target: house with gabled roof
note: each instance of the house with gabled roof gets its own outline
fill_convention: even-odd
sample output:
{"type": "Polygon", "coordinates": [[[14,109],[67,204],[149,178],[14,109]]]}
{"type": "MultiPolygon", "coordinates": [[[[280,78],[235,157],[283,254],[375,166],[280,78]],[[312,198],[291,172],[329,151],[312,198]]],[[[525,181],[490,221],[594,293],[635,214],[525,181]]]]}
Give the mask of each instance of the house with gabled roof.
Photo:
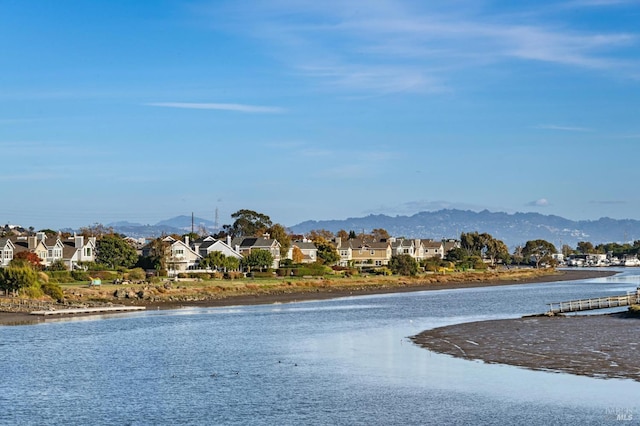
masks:
{"type": "Polygon", "coordinates": [[[214,252],[219,252],[228,257],[233,257],[240,260],[244,257],[231,246],[231,238],[227,236],[227,242],[215,238],[211,236],[206,236],[193,241],[191,245],[192,249],[199,254],[203,258],[214,252]]]}
{"type": "Polygon", "coordinates": [[[301,252],[303,256],[302,263],[312,263],[316,262],[317,258],[317,254],[318,250],[314,243],[305,239],[301,239],[303,240],[292,241],[287,254],[287,258],[293,260],[293,255],[294,247],[297,247],[301,252]]]}
{"type": "MultiPolygon", "coordinates": [[[[170,236],[162,237],[162,241],[167,244],[165,255],[166,263],[169,275],[176,274],[184,271],[196,269],[202,257],[202,256],[192,249],[189,243],[189,238],[187,235],[184,241],[174,238],[170,236]]],[[[153,240],[142,248],[142,255],[146,257],[150,256],[153,252],[154,244],[153,240]]]]}
{"type": "Polygon", "coordinates": [[[5,267],[13,260],[14,253],[15,249],[15,246],[10,237],[0,238],[0,266],[5,267]]]}
{"type": "Polygon", "coordinates": [[[75,235],[63,241],[63,260],[68,269],[71,270],[78,269],[81,262],[95,262],[96,246],[96,237],[89,237],[85,239],[83,235],[75,235]]]}
{"type": "Polygon", "coordinates": [[[45,233],[39,231],[36,235],[22,236],[13,236],[9,237],[14,245],[14,255],[20,252],[25,251],[35,253],[41,260],[41,264],[46,267],[58,260],[63,260],[63,254],[64,246],[59,237],[55,236],[47,237],[45,233]]]}
{"type": "Polygon", "coordinates": [[[388,264],[392,256],[392,251],[391,242],[387,240],[377,241],[358,238],[342,241],[339,237],[335,239],[337,250],[340,256],[340,266],[349,266],[351,265],[359,267],[366,266],[384,266],[388,264]]]}
{"type": "Polygon", "coordinates": [[[429,239],[421,239],[421,243],[424,249],[424,259],[438,257],[443,260],[445,252],[444,249],[444,245],[442,241],[436,241],[429,239]]]}
{"type": "Polygon", "coordinates": [[[274,260],[272,266],[275,269],[279,267],[281,257],[280,254],[280,243],[275,239],[270,238],[268,234],[263,237],[236,237],[231,241],[231,245],[237,252],[246,257],[248,255],[254,250],[266,250],[270,252],[274,260]]]}

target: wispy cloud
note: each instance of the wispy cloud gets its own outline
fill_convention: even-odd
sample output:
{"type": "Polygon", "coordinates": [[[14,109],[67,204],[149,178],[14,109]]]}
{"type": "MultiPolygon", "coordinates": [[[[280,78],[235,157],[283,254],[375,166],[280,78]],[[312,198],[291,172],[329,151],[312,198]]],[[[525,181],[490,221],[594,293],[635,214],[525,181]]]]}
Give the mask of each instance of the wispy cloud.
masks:
{"type": "Polygon", "coordinates": [[[535,200],[530,202],[526,204],[526,206],[535,207],[546,207],[550,205],[549,201],[545,198],[540,198],[542,199],[535,200]]]}
{"type": "Polygon", "coordinates": [[[593,129],[582,127],[571,126],[553,125],[539,125],[534,127],[538,129],[550,130],[554,130],[574,132],[593,132],[593,129]]]}
{"type": "MultiPolygon", "coordinates": [[[[495,10],[487,3],[469,3],[470,8],[460,7],[460,1],[450,5],[437,3],[381,0],[375,2],[360,0],[346,2],[337,0],[313,1],[275,0],[247,6],[237,2],[223,13],[217,8],[208,16],[235,16],[233,21],[216,22],[218,27],[252,36],[266,44],[265,48],[300,74],[337,90],[372,94],[415,93],[438,93],[452,90],[455,71],[501,64],[510,60],[541,62],[565,65],[580,68],[623,72],[629,77],[637,68],[637,55],[633,54],[623,61],[621,52],[635,52],[639,38],[638,32],[610,31],[586,29],[547,11],[546,4],[531,13],[507,13],[495,10]]],[[[623,4],[624,0],[575,0],[574,5],[595,6],[623,4]]]]}
{"type": "Polygon", "coordinates": [[[152,103],[146,103],[147,106],[172,108],[185,109],[214,110],[219,110],[246,113],[258,113],[277,114],[287,112],[284,108],[269,106],[262,106],[231,103],[199,103],[177,102],[154,102],[152,103]]]}

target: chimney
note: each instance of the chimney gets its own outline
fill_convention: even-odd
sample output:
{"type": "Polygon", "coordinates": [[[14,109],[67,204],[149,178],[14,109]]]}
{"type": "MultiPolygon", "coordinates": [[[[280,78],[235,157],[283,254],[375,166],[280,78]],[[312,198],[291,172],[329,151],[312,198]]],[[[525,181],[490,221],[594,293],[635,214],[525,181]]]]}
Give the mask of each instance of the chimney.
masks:
{"type": "Polygon", "coordinates": [[[231,237],[232,236],[228,235],[226,237],[226,244],[229,246],[231,246],[231,237]]]}
{"type": "Polygon", "coordinates": [[[81,234],[80,236],[74,236],[74,244],[75,248],[82,248],[84,244],[84,238],[81,234]]]}
{"type": "Polygon", "coordinates": [[[37,244],[37,237],[35,236],[29,236],[27,240],[27,245],[29,250],[35,249],[35,248],[37,244]]]}
{"type": "Polygon", "coordinates": [[[185,235],[184,240],[186,246],[190,246],[189,245],[190,240],[189,235],[185,235]]]}

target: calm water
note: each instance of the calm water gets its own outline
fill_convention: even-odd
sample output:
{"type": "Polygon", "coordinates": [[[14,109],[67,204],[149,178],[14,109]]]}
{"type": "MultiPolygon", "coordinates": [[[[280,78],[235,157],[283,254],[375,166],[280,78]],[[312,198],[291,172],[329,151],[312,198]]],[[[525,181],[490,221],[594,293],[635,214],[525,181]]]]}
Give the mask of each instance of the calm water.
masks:
{"type": "Polygon", "coordinates": [[[369,424],[638,424],[640,420],[640,383],[627,380],[602,380],[456,359],[413,346],[407,337],[429,328],[462,322],[514,317],[545,311],[547,302],[622,293],[640,286],[639,272],[626,272],[617,277],[572,282],[369,296],[293,304],[224,308],[206,308],[148,312],[54,322],[31,326],[0,327],[0,424],[239,424],[369,424]],[[632,420],[617,420],[618,413],[632,420]]]}

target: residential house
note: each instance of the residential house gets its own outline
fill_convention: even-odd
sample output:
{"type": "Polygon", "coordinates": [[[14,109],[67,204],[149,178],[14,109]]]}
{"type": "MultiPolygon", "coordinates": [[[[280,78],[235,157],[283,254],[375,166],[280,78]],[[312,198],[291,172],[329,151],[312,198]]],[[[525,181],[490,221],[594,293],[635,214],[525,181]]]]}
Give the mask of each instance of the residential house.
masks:
{"type": "MultiPolygon", "coordinates": [[[[161,239],[167,244],[166,255],[166,262],[168,273],[171,275],[184,271],[196,269],[199,262],[203,257],[191,248],[189,242],[189,236],[185,237],[185,241],[177,240],[170,236],[168,236],[161,239]]],[[[151,241],[142,248],[142,255],[146,257],[150,256],[153,252],[154,241],[151,241]]]]}
{"type": "Polygon", "coordinates": [[[63,260],[68,269],[72,270],[80,268],[80,262],[94,262],[96,253],[96,237],[89,237],[85,239],[82,235],[75,235],[66,240],[62,241],[63,245],[63,260]]]}
{"type": "Polygon", "coordinates": [[[266,250],[270,252],[274,260],[272,266],[275,269],[279,267],[281,257],[280,252],[280,243],[275,239],[271,239],[269,235],[267,234],[263,237],[236,237],[231,242],[231,246],[239,253],[245,257],[250,254],[252,250],[266,250]]]}
{"type": "Polygon", "coordinates": [[[339,237],[335,239],[337,250],[340,256],[340,266],[354,266],[358,267],[367,266],[384,266],[388,264],[392,256],[393,252],[391,242],[387,240],[379,241],[369,241],[359,238],[342,241],[339,237]]]}
{"type": "Polygon", "coordinates": [[[12,242],[14,247],[13,252],[14,257],[19,252],[27,251],[34,253],[41,259],[41,264],[46,267],[58,260],[63,260],[63,254],[64,246],[59,237],[55,236],[47,237],[43,232],[39,232],[35,235],[23,236],[13,236],[9,237],[12,242]]]}
{"type": "Polygon", "coordinates": [[[0,238],[0,266],[4,267],[8,265],[12,260],[14,255],[15,245],[9,237],[0,238]]]}
{"type": "Polygon", "coordinates": [[[293,255],[294,247],[296,247],[301,251],[303,256],[302,263],[312,263],[316,262],[317,258],[317,254],[318,250],[314,243],[305,239],[301,239],[303,240],[292,241],[289,249],[287,253],[287,258],[293,260],[293,255]]]}
{"type": "Polygon", "coordinates": [[[219,252],[228,257],[233,257],[240,260],[244,257],[231,246],[231,238],[228,236],[226,242],[217,239],[212,236],[205,236],[207,237],[200,238],[192,242],[191,248],[203,258],[214,252],[219,252]]]}
{"type": "Polygon", "coordinates": [[[191,269],[196,269],[198,264],[202,257],[202,256],[192,249],[189,244],[189,237],[185,236],[185,241],[179,240],[174,240],[171,236],[169,241],[170,245],[169,250],[169,257],[167,260],[167,266],[169,271],[182,272],[191,269]]]}
{"type": "Polygon", "coordinates": [[[438,257],[443,260],[445,253],[445,249],[443,241],[436,241],[429,239],[420,240],[423,247],[424,251],[423,259],[438,257]]]}

